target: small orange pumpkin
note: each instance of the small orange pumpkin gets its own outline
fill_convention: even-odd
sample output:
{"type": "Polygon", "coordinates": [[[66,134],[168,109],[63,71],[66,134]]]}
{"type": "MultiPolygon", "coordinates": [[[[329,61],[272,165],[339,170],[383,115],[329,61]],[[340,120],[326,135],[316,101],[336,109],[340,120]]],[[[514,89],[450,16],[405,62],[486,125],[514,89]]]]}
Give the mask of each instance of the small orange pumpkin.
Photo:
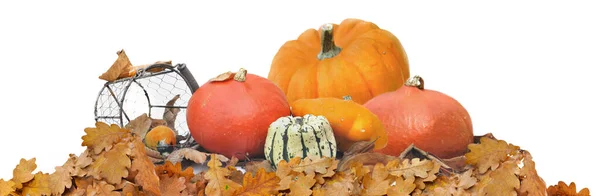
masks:
{"type": "Polygon", "coordinates": [[[319,30],[309,29],[302,33],[297,40],[288,41],[281,47],[273,59],[268,78],[281,88],[286,95],[289,103],[298,99],[307,98],[334,97],[340,98],[347,95],[351,96],[355,102],[363,104],[373,97],[382,93],[393,91],[400,87],[410,75],[407,56],[402,45],[395,35],[386,30],[380,29],[376,24],[358,19],[347,19],[338,24],[325,24],[319,30]]]}
{"type": "Polygon", "coordinates": [[[374,141],[374,149],[381,149],[385,147],[388,141],[386,132],[382,123],[375,114],[362,105],[352,101],[349,96],[345,96],[344,99],[334,98],[326,97],[328,98],[301,99],[297,100],[291,104],[292,116],[302,116],[309,114],[320,116],[324,116],[329,122],[333,130],[335,138],[337,142],[338,149],[343,152],[349,149],[352,144],[359,141],[374,141]]]}

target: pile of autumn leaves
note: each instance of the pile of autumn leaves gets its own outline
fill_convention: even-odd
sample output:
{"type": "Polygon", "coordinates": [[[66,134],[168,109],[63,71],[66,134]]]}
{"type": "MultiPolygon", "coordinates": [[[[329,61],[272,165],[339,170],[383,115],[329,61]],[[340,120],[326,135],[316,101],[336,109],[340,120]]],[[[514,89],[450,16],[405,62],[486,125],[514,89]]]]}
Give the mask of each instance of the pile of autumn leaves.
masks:
{"type": "Polygon", "coordinates": [[[0,179],[0,196],[9,195],[195,195],[487,195],[589,195],[589,190],[585,187],[578,194],[574,182],[568,186],[563,182],[547,188],[543,180],[537,175],[531,155],[517,146],[489,137],[481,137],[478,142],[469,146],[470,151],[462,159],[464,164],[450,164],[422,153],[416,155],[403,155],[402,158],[385,156],[369,152],[362,152],[344,155],[343,159],[308,157],[304,159],[294,158],[289,162],[281,161],[274,170],[266,160],[245,162],[245,174],[234,166],[238,165],[238,159],[223,160],[214,154],[207,155],[206,159],[193,162],[205,162],[209,169],[195,174],[191,167],[181,168],[181,161],[174,164],[170,162],[155,166],[146,154],[146,149],[140,137],[125,128],[98,122],[95,127],[86,128],[82,144],[88,148],[78,156],[71,154],[65,163],[50,174],[41,172],[31,173],[36,169],[35,158],[28,160],[22,159],[13,171],[13,178],[7,181],[0,179]]]}

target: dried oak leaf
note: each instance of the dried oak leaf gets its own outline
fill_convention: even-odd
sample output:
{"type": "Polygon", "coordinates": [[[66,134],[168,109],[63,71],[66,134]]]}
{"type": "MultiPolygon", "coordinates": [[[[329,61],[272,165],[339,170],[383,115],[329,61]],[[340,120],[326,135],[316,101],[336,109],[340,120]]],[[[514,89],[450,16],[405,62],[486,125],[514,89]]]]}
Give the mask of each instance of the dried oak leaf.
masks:
{"type": "Polygon", "coordinates": [[[235,73],[230,71],[220,74],[217,76],[208,80],[208,82],[218,82],[225,81],[231,79],[235,76],[235,73]]]}
{"type": "Polygon", "coordinates": [[[39,172],[34,175],[34,179],[24,184],[23,185],[22,191],[22,195],[39,196],[44,195],[51,195],[52,192],[49,186],[49,175],[41,172],[39,172]]]}
{"type": "Polygon", "coordinates": [[[390,173],[382,163],[378,163],[373,167],[373,171],[369,174],[371,175],[366,175],[363,179],[363,185],[364,187],[362,195],[385,195],[391,183],[389,178],[388,177],[390,173]]]}
{"type": "Polygon", "coordinates": [[[15,182],[11,181],[13,180],[4,181],[4,179],[0,179],[0,195],[8,195],[16,190],[14,186],[15,186],[15,182]]]}
{"type": "Polygon", "coordinates": [[[238,191],[236,191],[235,195],[244,195],[248,196],[257,195],[275,195],[279,192],[276,189],[280,180],[275,174],[274,172],[268,172],[264,169],[260,168],[253,177],[253,173],[246,173],[244,176],[242,186],[238,191]]]}
{"type": "Polygon", "coordinates": [[[139,139],[143,140],[146,134],[150,129],[152,124],[152,118],[151,118],[145,113],[141,115],[132,120],[126,125],[125,124],[125,128],[131,130],[129,131],[140,137],[139,139]]]}
{"type": "Polygon", "coordinates": [[[123,188],[122,187],[122,191],[121,191],[123,196],[135,196],[142,195],[138,188],[138,185],[136,185],[130,182],[127,182],[123,188]]]}
{"type": "Polygon", "coordinates": [[[69,168],[66,169],[63,165],[63,167],[55,167],[55,172],[49,175],[49,187],[53,195],[61,195],[65,190],[65,188],[69,189],[72,185],[72,178],[69,171],[69,168]]]}
{"type": "Polygon", "coordinates": [[[166,121],[167,125],[167,127],[171,128],[176,134],[177,136],[178,134],[177,128],[176,130],[175,128],[175,123],[177,115],[181,110],[180,108],[174,107],[173,107],[175,103],[180,97],[179,93],[172,98],[172,99],[167,102],[166,107],[163,113],[163,120],[166,121]]]}
{"type": "Polygon", "coordinates": [[[439,169],[439,165],[430,160],[425,159],[421,160],[418,158],[414,158],[410,160],[408,159],[403,159],[401,164],[399,159],[394,160],[387,163],[386,167],[390,173],[390,175],[397,176],[402,176],[407,179],[413,176],[425,179],[427,179],[427,181],[431,181],[435,179],[435,174],[439,169]]]}
{"type": "MultiPolygon", "coordinates": [[[[76,176],[81,177],[86,175],[87,173],[88,172],[84,169],[87,168],[93,161],[93,159],[90,154],[91,149],[87,149],[78,156],[76,157],[73,155],[74,158],[73,169],[71,172],[71,176],[76,176]]],[[[65,165],[67,164],[66,162],[65,165]]]]}
{"type": "Polygon", "coordinates": [[[211,158],[207,165],[210,168],[205,172],[204,178],[208,180],[208,184],[206,186],[205,190],[205,194],[210,195],[231,195],[237,190],[241,188],[241,185],[229,179],[228,176],[232,173],[229,169],[221,167],[222,165],[221,161],[218,159],[216,154],[211,154],[211,158]]]}
{"type": "Polygon", "coordinates": [[[274,172],[274,170],[269,161],[267,160],[264,160],[260,161],[247,161],[244,167],[246,173],[251,173],[254,175],[259,169],[263,169],[267,172],[274,172]]]}
{"type": "MultiPolygon", "coordinates": [[[[195,149],[191,148],[182,148],[174,151],[168,155],[165,159],[165,161],[169,161],[173,163],[175,163],[183,161],[183,158],[187,159],[194,162],[195,163],[200,164],[204,164],[206,161],[209,154],[204,152],[201,152],[195,149]]],[[[226,162],[230,160],[226,157],[222,155],[218,154],[214,154],[216,158],[217,159],[221,161],[226,162]]]]}
{"type": "Polygon", "coordinates": [[[463,195],[469,195],[466,190],[467,190],[477,183],[477,178],[473,176],[473,169],[469,169],[461,173],[455,173],[454,175],[450,176],[443,175],[437,178],[432,185],[427,187],[426,190],[427,193],[431,193],[434,195],[452,195],[456,196],[463,195]]]}
{"type": "Polygon", "coordinates": [[[410,177],[405,179],[402,177],[397,177],[395,181],[395,185],[394,186],[390,186],[387,190],[387,195],[392,196],[410,196],[410,195],[416,188],[417,187],[414,182],[415,182],[415,178],[416,177],[412,176],[410,177]]]}
{"type": "Polygon", "coordinates": [[[584,188],[577,192],[576,183],[572,182],[567,186],[565,182],[561,181],[559,181],[557,185],[548,186],[547,191],[548,196],[590,196],[590,192],[588,188],[584,188]]]}
{"type": "Polygon", "coordinates": [[[290,184],[290,195],[299,196],[310,196],[312,193],[312,188],[316,181],[313,176],[307,175],[303,175],[305,174],[301,173],[295,177],[290,184]]]}
{"type": "Polygon", "coordinates": [[[293,171],[298,172],[304,172],[306,175],[315,176],[317,173],[325,175],[322,177],[330,177],[334,175],[336,171],[334,171],[337,166],[338,161],[334,158],[330,157],[312,157],[308,156],[303,159],[298,165],[292,166],[293,171]]]}
{"type": "Polygon", "coordinates": [[[129,173],[128,171],[131,166],[131,161],[128,155],[132,152],[130,143],[122,142],[117,144],[110,150],[105,152],[94,161],[90,166],[89,175],[94,176],[98,180],[105,179],[109,183],[114,185],[120,183],[122,178],[127,177],[129,173]]]}
{"type": "Polygon", "coordinates": [[[537,174],[535,167],[535,163],[530,153],[524,150],[522,153],[523,157],[523,166],[517,173],[521,179],[521,186],[519,190],[519,195],[527,195],[531,196],[540,195],[546,195],[546,184],[544,180],[537,174]]]}
{"type": "Polygon", "coordinates": [[[276,189],[281,190],[286,190],[290,188],[290,184],[292,183],[292,179],[294,178],[301,173],[293,170],[293,167],[299,165],[302,160],[300,157],[295,157],[286,162],[285,160],[281,160],[277,165],[277,169],[275,172],[276,176],[280,178],[279,187],[276,189]]]}
{"type": "Polygon", "coordinates": [[[353,164],[360,163],[363,165],[374,165],[377,163],[381,163],[385,164],[390,161],[399,158],[392,156],[386,155],[381,153],[371,152],[366,152],[364,153],[359,153],[346,156],[343,157],[339,162],[337,167],[339,172],[340,171],[345,171],[349,169],[353,164]]]}
{"type": "MultiPolygon", "coordinates": [[[[148,158],[145,153],[146,151],[145,145],[138,139],[133,139],[133,148],[131,154],[131,162],[130,173],[135,173],[134,181],[138,185],[142,186],[143,190],[146,194],[153,195],[160,195],[160,185],[159,178],[155,169],[154,165],[148,158]]],[[[134,136],[137,138],[140,136],[134,136]]]]}
{"type": "Polygon", "coordinates": [[[165,164],[156,166],[155,169],[156,173],[160,175],[168,175],[169,177],[173,176],[178,177],[183,177],[187,180],[185,181],[188,182],[194,177],[194,172],[192,167],[188,167],[184,170],[182,170],[181,162],[178,162],[174,164],[170,161],[166,161],[165,164]]]}
{"type": "Polygon", "coordinates": [[[37,168],[36,162],[35,164],[36,158],[32,158],[28,160],[22,158],[21,160],[20,158],[20,162],[13,170],[13,177],[11,180],[16,184],[14,185],[16,189],[20,189],[22,188],[22,184],[27,182],[33,179],[35,174],[31,173],[37,168]]]}
{"type": "Polygon", "coordinates": [[[86,195],[91,196],[96,196],[94,195],[101,196],[121,196],[120,192],[115,191],[115,186],[109,184],[105,181],[94,181],[94,182],[91,186],[87,186],[86,191],[86,195]]]}
{"type": "Polygon", "coordinates": [[[354,183],[353,175],[347,173],[341,172],[336,172],[336,174],[331,177],[326,179],[326,180],[320,188],[320,190],[313,194],[317,194],[322,193],[330,196],[333,195],[350,195],[355,191],[354,188],[354,183]]]}
{"type": "Polygon", "coordinates": [[[479,173],[481,174],[485,173],[488,169],[495,170],[500,164],[502,162],[508,159],[510,155],[515,155],[518,151],[520,147],[508,143],[502,140],[497,140],[486,137],[482,137],[480,140],[481,144],[469,144],[468,146],[469,152],[465,154],[467,164],[473,165],[477,168],[479,173]]]}
{"type": "Polygon", "coordinates": [[[124,50],[121,50],[117,52],[118,57],[114,62],[112,66],[109,69],[99,76],[99,80],[100,79],[110,82],[117,80],[123,74],[128,74],[130,69],[131,69],[132,65],[129,59],[124,50]]]}
{"type": "Polygon", "coordinates": [[[479,182],[475,184],[472,188],[472,194],[477,195],[502,195],[509,196],[511,195],[516,196],[521,183],[516,173],[518,169],[517,162],[513,161],[505,161],[495,170],[485,173],[483,177],[480,178],[479,182]]]}
{"type": "Polygon", "coordinates": [[[86,135],[82,136],[82,146],[87,146],[88,148],[92,148],[95,154],[99,154],[104,150],[106,151],[111,149],[113,145],[123,138],[129,135],[130,133],[128,129],[120,128],[118,125],[114,124],[109,125],[103,122],[96,122],[95,125],[97,127],[93,128],[91,127],[85,128],[86,135]]]}
{"type": "Polygon", "coordinates": [[[185,178],[183,177],[171,176],[170,178],[168,175],[164,174],[159,176],[160,178],[160,195],[181,195],[181,192],[185,190],[186,188],[185,182],[186,182],[185,178]]]}

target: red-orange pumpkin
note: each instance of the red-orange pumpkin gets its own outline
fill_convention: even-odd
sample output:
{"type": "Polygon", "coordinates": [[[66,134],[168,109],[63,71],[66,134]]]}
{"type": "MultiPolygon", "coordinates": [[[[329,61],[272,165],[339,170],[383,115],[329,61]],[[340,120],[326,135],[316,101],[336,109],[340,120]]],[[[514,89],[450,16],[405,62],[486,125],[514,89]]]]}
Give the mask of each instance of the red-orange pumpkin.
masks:
{"type": "Polygon", "coordinates": [[[411,144],[430,153],[442,158],[448,158],[463,155],[467,150],[467,145],[473,142],[473,130],[470,116],[466,109],[455,99],[443,93],[437,91],[425,89],[423,80],[418,76],[414,76],[407,81],[405,85],[393,92],[385,93],[375,97],[363,105],[378,116],[388,133],[388,143],[386,147],[377,151],[388,155],[397,156],[411,144]]]}
{"type": "Polygon", "coordinates": [[[188,102],[187,113],[187,123],[191,134],[195,141],[208,151],[221,154],[228,157],[236,156],[239,160],[247,157],[254,157],[263,155],[265,141],[270,124],[282,116],[287,116],[291,114],[290,107],[282,91],[274,84],[266,78],[248,73],[242,68],[239,73],[224,73],[204,84],[195,91],[188,102]]]}

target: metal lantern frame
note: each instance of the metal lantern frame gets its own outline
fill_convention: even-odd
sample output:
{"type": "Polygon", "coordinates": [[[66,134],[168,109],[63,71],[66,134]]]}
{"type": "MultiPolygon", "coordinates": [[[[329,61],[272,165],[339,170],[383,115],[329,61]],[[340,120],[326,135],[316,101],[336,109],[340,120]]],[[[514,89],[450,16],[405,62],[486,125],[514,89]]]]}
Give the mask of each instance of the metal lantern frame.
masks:
{"type": "MultiPolygon", "coordinates": [[[[175,73],[184,80],[190,92],[190,95],[194,93],[199,87],[199,86],[195,79],[185,64],[181,63],[174,66],[170,64],[153,64],[142,69],[137,70],[136,75],[132,77],[119,79],[114,81],[106,82],[101,89],[97,97],[94,110],[95,120],[97,122],[102,119],[110,119],[118,121],[118,125],[122,127],[125,125],[124,120],[130,121],[137,117],[128,115],[123,107],[125,101],[129,90],[132,85],[136,85],[142,89],[148,103],[148,110],[147,115],[152,118],[152,110],[156,108],[176,108],[187,109],[187,106],[177,106],[175,105],[171,106],[156,104],[152,104],[148,91],[145,86],[142,85],[139,80],[171,73],[175,73]],[[117,115],[101,115],[98,110],[100,102],[101,97],[106,90],[109,93],[111,98],[117,105],[119,110],[117,115]],[[123,93],[119,96],[111,86],[113,86],[120,83],[125,86],[120,89],[123,93]],[[164,69],[158,72],[151,72],[148,70],[156,69],[164,69]]],[[[186,137],[189,141],[189,131],[186,137]]]]}

